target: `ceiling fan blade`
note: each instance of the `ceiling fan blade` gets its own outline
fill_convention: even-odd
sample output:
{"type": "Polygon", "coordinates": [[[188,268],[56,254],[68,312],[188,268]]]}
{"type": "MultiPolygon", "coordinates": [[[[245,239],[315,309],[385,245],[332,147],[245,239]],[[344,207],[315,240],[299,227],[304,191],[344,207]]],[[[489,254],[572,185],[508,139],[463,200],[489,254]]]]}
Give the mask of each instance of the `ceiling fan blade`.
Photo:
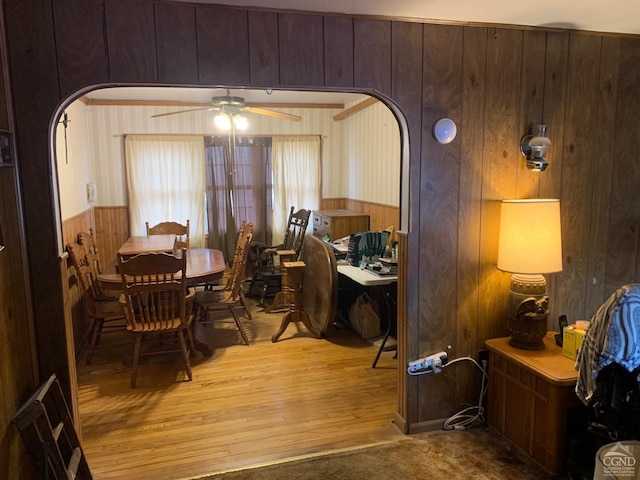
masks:
{"type": "Polygon", "coordinates": [[[266,109],[254,107],[248,107],[246,106],[242,109],[245,111],[257,114],[283,119],[299,122],[303,119],[300,116],[284,113],[266,109]]]}
{"type": "Polygon", "coordinates": [[[183,110],[153,115],[150,117],[153,118],[171,115],[189,112],[195,111],[210,110],[208,111],[217,110],[217,108],[213,107],[200,107],[202,108],[198,108],[183,110]]]}

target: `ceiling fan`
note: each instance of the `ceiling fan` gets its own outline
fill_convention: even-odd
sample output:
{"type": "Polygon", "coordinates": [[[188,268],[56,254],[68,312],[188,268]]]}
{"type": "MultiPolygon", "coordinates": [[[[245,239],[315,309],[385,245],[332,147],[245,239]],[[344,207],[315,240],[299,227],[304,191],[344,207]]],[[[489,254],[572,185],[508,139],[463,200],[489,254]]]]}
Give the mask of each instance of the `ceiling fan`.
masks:
{"type": "Polygon", "coordinates": [[[279,112],[263,108],[253,107],[246,104],[244,98],[230,95],[230,91],[228,89],[226,95],[212,97],[210,107],[202,107],[153,115],[152,118],[203,110],[214,111],[218,111],[225,114],[231,118],[242,115],[244,113],[249,113],[268,116],[298,122],[302,119],[300,116],[279,112]]]}

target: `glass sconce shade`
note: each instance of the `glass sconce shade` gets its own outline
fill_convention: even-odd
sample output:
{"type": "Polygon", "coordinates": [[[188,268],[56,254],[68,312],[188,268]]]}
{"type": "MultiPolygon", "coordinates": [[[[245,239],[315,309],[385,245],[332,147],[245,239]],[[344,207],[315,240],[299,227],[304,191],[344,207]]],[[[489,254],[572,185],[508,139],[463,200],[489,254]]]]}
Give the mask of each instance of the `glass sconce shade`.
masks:
{"type": "Polygon", "coordinates": [[[521,141],[520,148],[522,153],[526,158],[526,164],[528,169],[534,171],[545,171],[549,163],[545,159],[547,152],[551,145],[551,141],[546,135],[546,125],[538,125],[535,133],[524,136],[521,141]]]}

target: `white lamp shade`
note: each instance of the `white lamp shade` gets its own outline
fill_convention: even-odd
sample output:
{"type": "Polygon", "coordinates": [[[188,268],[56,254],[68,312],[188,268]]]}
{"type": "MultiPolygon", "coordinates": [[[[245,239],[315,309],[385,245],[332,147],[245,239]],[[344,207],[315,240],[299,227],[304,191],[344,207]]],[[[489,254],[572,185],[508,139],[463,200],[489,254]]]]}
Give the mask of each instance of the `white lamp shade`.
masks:
{"type": "Polygon", "coordinates": [[[528,200],[502,200],[497,268],[506,272],[526,274],[541,274],[562,271],[562,258],[560,208],[559,199],[532,199],[528,200]]]}

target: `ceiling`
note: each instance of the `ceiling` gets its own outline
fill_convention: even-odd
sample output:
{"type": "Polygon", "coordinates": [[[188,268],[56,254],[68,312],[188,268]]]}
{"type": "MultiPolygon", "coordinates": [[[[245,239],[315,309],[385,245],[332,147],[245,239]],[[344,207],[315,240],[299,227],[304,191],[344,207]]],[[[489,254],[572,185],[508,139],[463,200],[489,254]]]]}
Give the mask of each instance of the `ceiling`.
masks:
{"type": "MultiPolygon", "coordinates": [[[[572,29],[614,33],[640,34],[640,6],[637,0],[538,0],[534,1],[500,0],[313,0],[198,0],[198,3],[221,4],[292,10],[369,15],[410,19],[519,25],[572,29]]],[[[193,3],[193,0],[176,0],[181,1],[193,3]]]]}
{"type": "MultiPolygon", "coordinates": [[[[84,95],[94,102],[102,100],[119,101],[125,101],[138,100],[152,102],[156,101],[192,104],[208,104],[212,97],[226,95],[228,90],[220,88],[142,87],[117,87],[95,90],[84,95]]],[[[319,105],[336,104],[343,105],[365,97],[360,94],[337,92],[316,92],[273,90],[269,93],[263,89],[238,89],[230,89],[229,95],[243,97],[247,103],[258,105],[287,104],[315,104],[319,105]]]]}

